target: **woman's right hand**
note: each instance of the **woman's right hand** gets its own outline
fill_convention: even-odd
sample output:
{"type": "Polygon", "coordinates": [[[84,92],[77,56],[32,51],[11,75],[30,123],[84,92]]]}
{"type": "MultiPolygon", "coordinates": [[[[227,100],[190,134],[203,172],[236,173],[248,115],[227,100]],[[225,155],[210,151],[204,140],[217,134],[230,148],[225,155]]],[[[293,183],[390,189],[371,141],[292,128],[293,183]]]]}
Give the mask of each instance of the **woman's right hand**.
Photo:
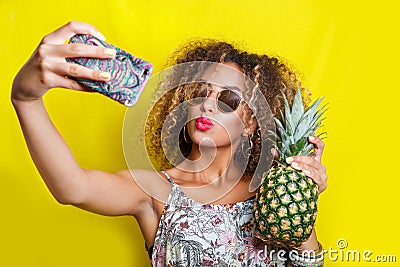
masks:
{"type": "Polygon", "coordinates": [[[89,34],[104,40],[104,36],[94,27],[85,23],[72,21],[44,37],[30,58],[21,69],[16,76],[13,83],[11,96],[13,103],[20,102],[28,102],[40,99],[50,88],[59,87],[87,91],[84,86],[67,77],[76,77],[100,81],[106,81],[110,79],[110,74],[94,70],[72,63],[67,63],[65,58],[76,57],[111,58],[115,58],[115,50],[95,46],[80,44],[66,44],[64,42],[76,34],[89,34]]]}

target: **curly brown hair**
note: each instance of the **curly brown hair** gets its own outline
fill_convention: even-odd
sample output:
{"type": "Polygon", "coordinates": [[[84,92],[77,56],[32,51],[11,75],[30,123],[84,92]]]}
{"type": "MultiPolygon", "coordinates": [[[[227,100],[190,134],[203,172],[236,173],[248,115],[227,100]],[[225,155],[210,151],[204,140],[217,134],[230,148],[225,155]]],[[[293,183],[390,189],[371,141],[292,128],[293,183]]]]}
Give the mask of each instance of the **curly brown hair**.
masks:
{"type": "MultiPolygon", "coordinates": [[[[281,60],[276,57],[270,57],[266,55],[260,55],[239,50],[229,43],[207,39],[202,39],[189,42],[174,52],[168,61],[170,66],[184,63],[189,65],[193,62],[236,63],[242,70],[244,74],[252,83],[243,93],[247,105],[251,108],[251,112],[245,112],[245,120],[249,123],[256,119],[257,126],[250,140],[252,144],[244,176],[253,174],[266,148],[272,148],[264,144],[261,136],[265,135],[269,125],[257,122],[272,116],[282,120],[280,111],[284,104],[282,92],[291,104],[297,90],[301,85],[294,72],[281,60]],[[264,96],[272,113],[268,112],[257,100],[256,92],[261,92],[264,96]]],[[[187,107],[180,105],[191,97],[193,87],[191,83],[196,75],[201,75],[203,70],[196,68],[185,67],[168,74],[160,84],[155,96],[156,101],[150,112],[145,124],[145,141],[147,152],[151,159],[154,166],[157,170],[169,169],[177,164],[190,153],[192,145],[185,128],[181,126],[186,123],[187,113],[187,107]],[[173,149],[166,150],[165,146],[173,149]],[[179,136],[173,135],[179,132],[179,136]]],[[[310,94],[307,89],[301,88],[304,101],[306,105],[310,102],[310,94]]]]}

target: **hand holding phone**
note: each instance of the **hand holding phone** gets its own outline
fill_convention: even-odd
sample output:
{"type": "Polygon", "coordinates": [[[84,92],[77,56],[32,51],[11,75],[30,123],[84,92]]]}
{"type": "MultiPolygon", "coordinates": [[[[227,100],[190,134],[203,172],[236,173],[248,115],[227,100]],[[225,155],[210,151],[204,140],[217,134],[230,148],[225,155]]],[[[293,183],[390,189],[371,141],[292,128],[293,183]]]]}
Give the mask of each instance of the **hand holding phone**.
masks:
{"type": "Polygon", "coordinates": [[[147,82],[152,72],[153,68],[152,64],[134,56],[127,52],[93,36],[85,34],[77,34],[70,39],[69,43],[80,44],[78,43],[100,46],[106,48],[111,48],[116,50],[116,55],[114,59],[83,58],[85,57],[74,58],[66,58],[67,62],[72,62],[86,67],[104,72],[109,72],[111,75],[111,79],[106,82],[95,81],[81,78],[73,78],[77,81],[92,90],[100,93],[128,107],[135,105],[147,82]]]}

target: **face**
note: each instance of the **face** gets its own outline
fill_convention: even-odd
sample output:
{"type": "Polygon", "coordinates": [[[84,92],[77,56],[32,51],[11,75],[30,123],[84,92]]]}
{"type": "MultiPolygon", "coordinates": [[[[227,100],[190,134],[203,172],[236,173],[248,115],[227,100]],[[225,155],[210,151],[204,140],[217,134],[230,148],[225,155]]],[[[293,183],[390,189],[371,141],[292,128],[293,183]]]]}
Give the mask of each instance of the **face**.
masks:
{"type": "Polygon", "coordinates": [[[218,98],[228,103],[241,98],[242,91],[245,86],[244,79],[244,75],[237,64],[233,63],[227,63],[223,64],[214,64],[207,69],[200,79],[204,80],[208,95],[198,101],[194,101],[189,105],[188,112],[188,123],[187,125],[190,137],[195,144],[201,144],[203,146],[217,146],[215,147],[229,146],[236,144],[240,141],[242,135],[245,131],[245,127],[243,123],[243,118],[244,114],[243,107],[243,100],[239,105],[237,109],[233,111],[228,108],[224,103],[217,100],[218,98]],[[239,94],[240,98],[236,98],[239,94]]]}

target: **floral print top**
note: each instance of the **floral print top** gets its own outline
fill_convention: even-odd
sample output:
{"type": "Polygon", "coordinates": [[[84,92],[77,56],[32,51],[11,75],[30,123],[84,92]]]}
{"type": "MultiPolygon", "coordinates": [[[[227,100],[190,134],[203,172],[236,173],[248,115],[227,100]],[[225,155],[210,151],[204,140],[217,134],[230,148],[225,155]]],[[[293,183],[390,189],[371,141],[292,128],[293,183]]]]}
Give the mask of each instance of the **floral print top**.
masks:
{"type": "Polygon", "coordinates": [[[163,172],[173,186],[167,200],[158,228],[151,257],[151,262],[154,267],[175,266],[253,266],[257,267],[266,266],[285,267],[285,261],[278,259],[271,249],[277,251],[280,249],[267,247],[263,242],[253,236],[252,211],[254,199],[244,201],[231,204],[203,204],[188,197],[176,183],[169,177],[167,173],[163,172]]]}

